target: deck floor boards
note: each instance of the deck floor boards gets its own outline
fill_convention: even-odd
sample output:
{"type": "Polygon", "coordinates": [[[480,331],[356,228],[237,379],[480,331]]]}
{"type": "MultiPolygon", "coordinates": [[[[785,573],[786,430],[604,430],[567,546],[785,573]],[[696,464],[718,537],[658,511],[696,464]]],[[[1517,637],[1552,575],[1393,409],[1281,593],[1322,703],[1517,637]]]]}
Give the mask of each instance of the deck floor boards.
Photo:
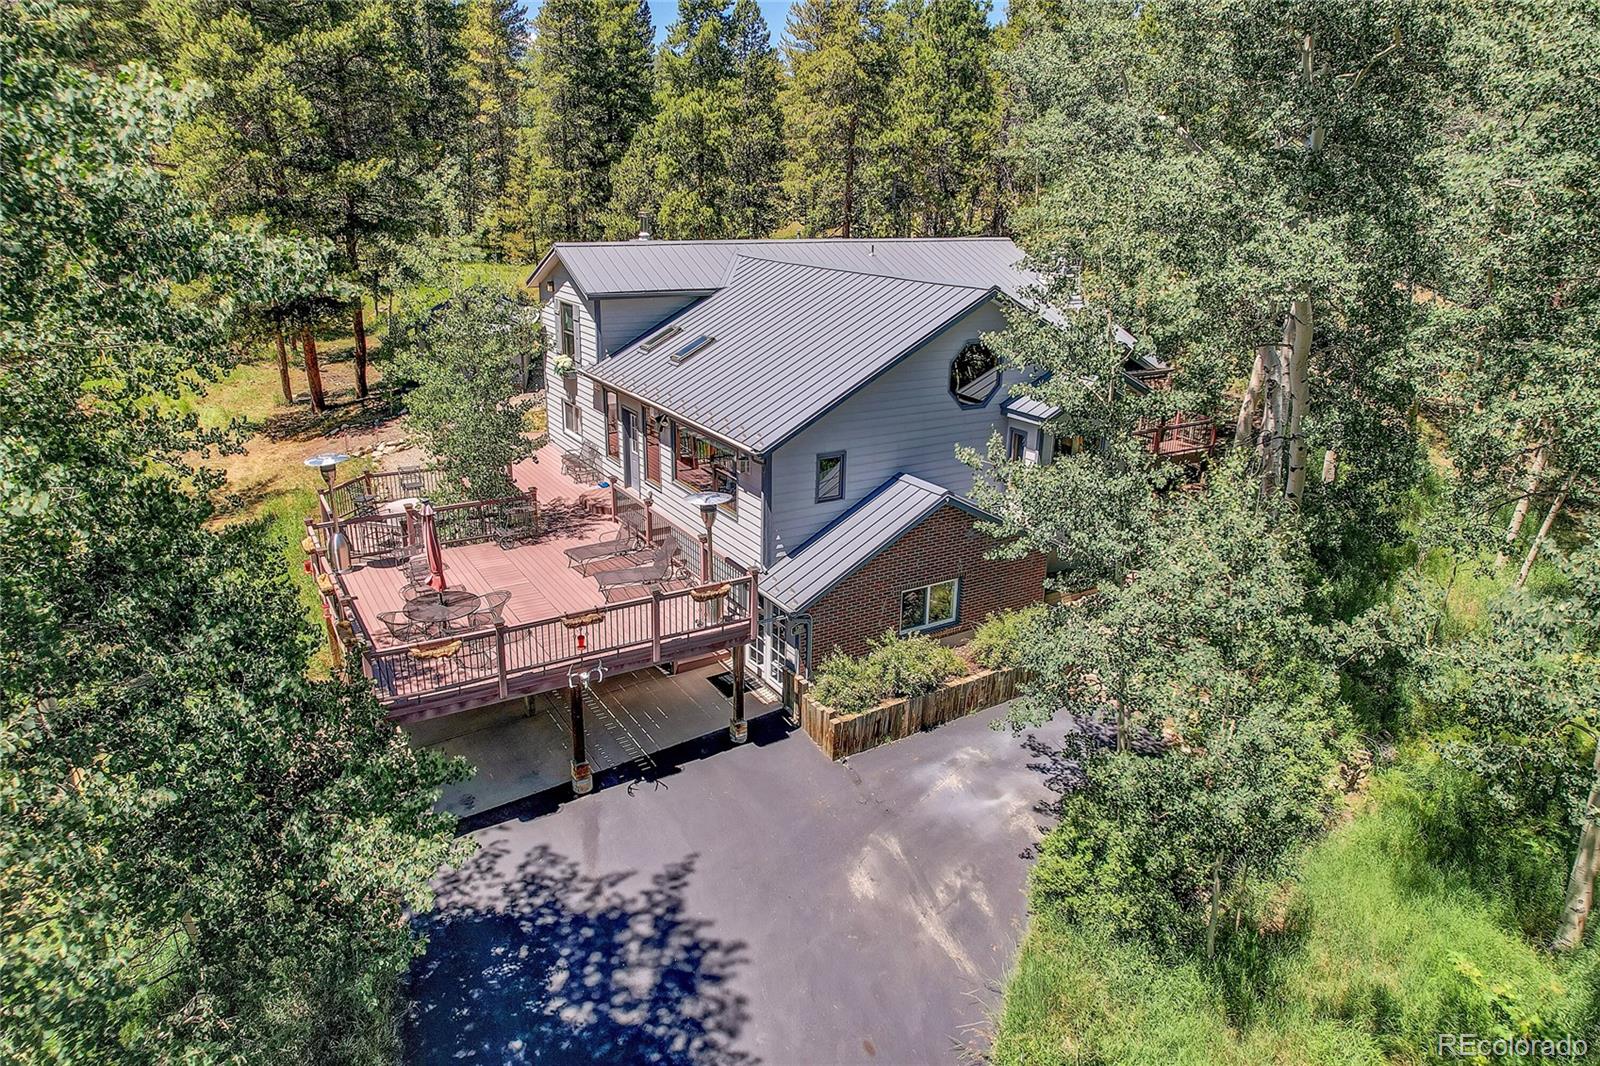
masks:
{"type": "MultiPolygon", "coordinates": [[[[447,585],[483,594],[501,589],[512,593],[503,612],[507,624],[528,623],[595,608],[607,602],[596,580],[597,573],[634,564],[640,560],[610,559],[589,564],[587,574],[569,565],[564,551],[577,545],[593,543],[616,533],[615,519],[586,511],[581,497],[599,490],[579,483],[561,473],[559,449],[549,445],[538,454],[538,461],[526,460],[513,469],[519,489],[537,488],[542,530],[536,542],[505,549],[492,542],[446,547],[443,552],[447,585]]],[[[398,645],[376,617],[380,613],[403,610],[404,569],[393,566],[360,563],[343,576],[356,609],[378,648],[398,645]]],[[[613,600],[648,595],[642,586],[614,589],[613,600]]]]}

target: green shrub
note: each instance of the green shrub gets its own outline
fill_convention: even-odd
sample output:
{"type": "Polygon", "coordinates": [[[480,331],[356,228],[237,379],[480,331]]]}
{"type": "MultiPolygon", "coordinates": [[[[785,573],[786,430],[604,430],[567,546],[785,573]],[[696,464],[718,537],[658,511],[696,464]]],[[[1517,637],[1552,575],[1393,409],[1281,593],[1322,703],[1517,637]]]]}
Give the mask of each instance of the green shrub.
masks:
{"type": "Polygon", "coordinates": [[[965,664],[955,652],[926,636],[898,637],[892,631],[871,642],[868,655],[855,659],[837,651],[820,665],[812,692],[817,701],[842,713],[853,713],[869,709],[884,700],[926,694],[940,687],[947,680],[965,673],[965,664]]]}
{"type": "Polygon", "coordinates": [[[988,669],[997,670],[1018,667],[1021,662],[1021,652],[1031,635],[1045,618],[1047,607],[1041,603],[1023,608],[989,615],[977,629],[968,645],[968,652],[974,661],[988,669]]]}

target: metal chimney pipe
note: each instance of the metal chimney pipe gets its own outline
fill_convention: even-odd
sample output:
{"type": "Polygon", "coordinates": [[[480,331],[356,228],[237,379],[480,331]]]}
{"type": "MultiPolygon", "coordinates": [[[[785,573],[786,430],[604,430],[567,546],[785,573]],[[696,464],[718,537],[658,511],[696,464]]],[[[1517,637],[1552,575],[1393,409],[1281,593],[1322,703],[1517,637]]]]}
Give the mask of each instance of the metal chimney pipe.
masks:
{"type": "Polygon", "coordinates": [[[648,240],[652,239],[653,221],[653,213],[648,209],[642,209],[639,213],[639,231],[636,239],[643,240],[648,240]]]}

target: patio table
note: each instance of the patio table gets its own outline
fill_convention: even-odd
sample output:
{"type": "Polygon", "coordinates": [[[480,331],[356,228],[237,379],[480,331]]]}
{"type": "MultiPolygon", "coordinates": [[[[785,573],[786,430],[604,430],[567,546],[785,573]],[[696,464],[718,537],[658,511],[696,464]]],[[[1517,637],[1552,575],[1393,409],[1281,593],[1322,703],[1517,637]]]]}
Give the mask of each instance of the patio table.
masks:
{"type": "Polygon", "coordinates": [[[406,497],[384,503],[377,507],[377,513],[387,516],[403,517],[407,508],[420,508],[426,501],[419,497],[406,497]]]}
{"type": "Polygon", "coordinates": [[[481,598],[476,594],[464,589],[447,589],[443,592],[423,591],[405,607],[405,613],[408,618],[429,629],[444,629],[450,623],[470,616],[478,608],[481,598]]]}

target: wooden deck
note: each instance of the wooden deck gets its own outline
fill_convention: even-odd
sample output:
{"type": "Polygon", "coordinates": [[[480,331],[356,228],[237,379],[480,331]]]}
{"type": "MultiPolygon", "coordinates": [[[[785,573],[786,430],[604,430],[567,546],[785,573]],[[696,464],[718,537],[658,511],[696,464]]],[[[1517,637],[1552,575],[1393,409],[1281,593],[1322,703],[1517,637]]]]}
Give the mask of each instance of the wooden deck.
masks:
{"type": "MultiPolygon", "coordinates": [[[[593,562],[586,573],[567,564],[566,549],[614,535],[618,523],[608,512],[620,503],[641,506],[606,489],[579,484],[562,473],[559,452],[549,448],[513,471],[519,487],[537,507],[537,535],[532,542],[504,548],[489,537],[490,525],[479,520],[499,503],[441,506],[441,521],[449,511],[456,542],[442,549],[447,586],[477,593],[509,592],[502,625],[409,643],[395,640],[376,616],[404,608],[405,571],[388,560],[371,533],[393,518],[349,518],[344,527],[358,550],[355,565],[336,575],[328,564],[327,541],[332,523],[308,523],[308,552],[328,613],[331,636],[355,654],[395,720],[426,718],[573,684],[573,677],[588,671],[604,677],[731,648],[755,639],[756,575],[749,573],[696,587],[687,577],[652,588],[617,586],[602,593],[595,575],[638,562],[622,558],[593,562]]],[[[672,531],[661,522],[655,526],[658,543],[672,531]]]]}
{"type": "MultiPolygon", "coordinates": [[[[443,549],[448,585],[481,594],[504,589],[512,593],[503,613],[507,625],[534,622],[601,606],[608,602],[595,577],[599,572],[637,564],[638,559],[610,559],[588,564],[586,574],[568,565],[565,549],[611,537],[618,527],[615,518],[588,511],[581,499],[587,492],[598,506],[609,493],[576,483],[561,473],[559,450],[547,446],[536,461],[526,461],[513,470],[519,489],[537,489],[543,533],[536,542],[507,549],[488,541],[443,549]]],[[[407,580],[401,569],[386,565],[358,565],[343,575],[353,605],[377,649],[399,645],[376,618],[379,613],[403,610],[402,589],[407,580]]],[[[613,587],[611,600],[635,599],[650,594],[642,585],[613,587]]],[[[666,588],[686,588],[688,581],[677,581],[666,588]]]]}

